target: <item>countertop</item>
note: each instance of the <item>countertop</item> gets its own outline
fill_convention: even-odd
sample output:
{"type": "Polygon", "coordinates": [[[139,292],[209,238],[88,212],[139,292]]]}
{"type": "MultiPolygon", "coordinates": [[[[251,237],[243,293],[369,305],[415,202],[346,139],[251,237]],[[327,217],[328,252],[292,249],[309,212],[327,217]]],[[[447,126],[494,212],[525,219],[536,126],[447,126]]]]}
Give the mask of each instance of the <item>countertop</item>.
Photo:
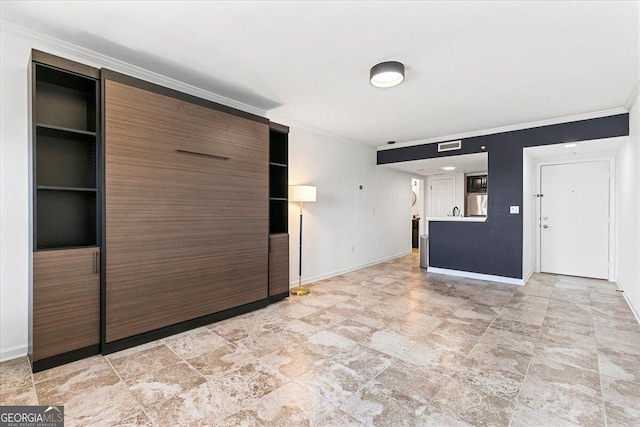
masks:
{"type": "Polygon", "coordinates": [[[450,216],[444,217],[427,217],[426,220],[429,221],[441,221],[462,222],[485,222],[488,217],[475,217],[450,216]]]}

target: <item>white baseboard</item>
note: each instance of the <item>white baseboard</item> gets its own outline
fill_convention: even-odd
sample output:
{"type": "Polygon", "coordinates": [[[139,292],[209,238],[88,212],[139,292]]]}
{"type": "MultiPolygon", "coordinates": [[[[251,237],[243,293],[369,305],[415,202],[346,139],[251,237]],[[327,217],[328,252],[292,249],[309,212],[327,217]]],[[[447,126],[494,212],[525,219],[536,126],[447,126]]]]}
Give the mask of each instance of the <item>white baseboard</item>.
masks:
{"type": "MultiPolygon", "coordinates": [[[[395,255],[375,261],[350,268],[345,269],[336,271],[329,273],[318,275],[312,277],[304,278],[301,283],[304,285],[333,277],[351,272],[385,262],[408,255],[409,255],[413,252],[410,251],[395,255]]],[[[290,288],[298,287],[298,281],[296,277],[296,280],[290,282],[290,288]]]]}
{"type": "Polygon", "coordinates": [[[533,274],[534,273],[533,269],[531,270],[530,270],[528,274],[522,276],[524,277],[522,284],[526,284],[533,274]]]}
{"type": "Polygon", "coordinates": [[[468,278],[482,280],[523,286],[526,282],[521,279],[492,275],[483,274],[471,272],[456,270],[447,269],[434,267],[429,266],[427,271],[430,273],[440,274],[468,278]]]}
{"type": "Polygon", "coordinates": [[[634,306],[628,298],[626,293],[623,287],[618,280],[616,283],[619,289],[622,290],[622,294],[626,302],[630,308],[635,317],[639,324],[640,324],[640,314],[639,312],[634,306]]]}
{"type": "Polygon", "coordinates": [[[24,345],[19,345],[17,346],[11,347],[7,349],[3,349],[0,353],[0,362],[2,362],[14,359],[28,355],[28,346],[24,345]]]}

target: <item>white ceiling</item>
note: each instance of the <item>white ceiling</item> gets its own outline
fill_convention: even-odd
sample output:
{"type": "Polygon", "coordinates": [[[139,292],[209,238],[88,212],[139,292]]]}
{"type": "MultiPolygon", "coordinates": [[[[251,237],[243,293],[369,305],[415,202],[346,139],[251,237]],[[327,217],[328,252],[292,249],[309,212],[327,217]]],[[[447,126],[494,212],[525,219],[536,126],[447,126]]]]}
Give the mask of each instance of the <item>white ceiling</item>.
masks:
{"type": "Polygon", "coordinates": [[[404,171],[417,176],[438,175],[448,175],[462,173],[488,172],[488,153],[475,153],[473,154],[460,155],[401,162],[383,165],[381,166],[404,171]],[[452,171],[446,171],[441,168],[447,166],[453,166],[457,168],[452,171]]]}
{"type": "Polygon", "coordinates": [[[293,120],[378,147],[389,140],[404,142],[624,107],[639,76],[639,35],[638,2],[543,2],[402,2],[398,1],[364,2],[143,2],[100,1],[54,2],[1,1],[1,20],[37,31],[264,110],[274,119],[293,120]],[[368,84],[369,67],[386,60],[398,60],[406,65],[406,81],[396,88],[378,89],[368,84]]]}
{"type": "Polygon", "coordinates": [[[525,148],[525,150],[534,160],[539,161],[562,159],[567,159],[572,157],[579,158],[587,156],[600,155],[605,155],[618,152],[628,137],[617,137],[613,138],[608,138],[578,142],[576,147],[565,147],[566,143],[525,148]]]}

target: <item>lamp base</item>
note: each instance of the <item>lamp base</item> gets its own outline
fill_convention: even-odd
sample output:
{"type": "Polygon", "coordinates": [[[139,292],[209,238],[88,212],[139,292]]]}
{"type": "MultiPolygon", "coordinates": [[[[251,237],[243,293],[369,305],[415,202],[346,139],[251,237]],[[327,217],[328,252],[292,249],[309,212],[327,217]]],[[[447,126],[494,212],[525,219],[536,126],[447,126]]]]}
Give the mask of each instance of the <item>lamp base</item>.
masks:
{"type": "Polygon", "coordinates": [[[296,295],[301,296],[309,294],[310,292],[309,288],[299,286],[290,290],[291,295],[296,295]]]}

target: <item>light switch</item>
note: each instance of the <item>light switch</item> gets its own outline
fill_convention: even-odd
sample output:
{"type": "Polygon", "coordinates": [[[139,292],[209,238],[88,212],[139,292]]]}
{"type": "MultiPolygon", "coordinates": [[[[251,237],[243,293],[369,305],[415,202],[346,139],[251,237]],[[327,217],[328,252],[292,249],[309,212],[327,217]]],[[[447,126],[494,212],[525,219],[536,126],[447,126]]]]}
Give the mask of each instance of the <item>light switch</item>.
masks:
{"type": "Polygon", "coordinates": [[[519,214],[519,206],[510,206],[510,214],[519,214]]]}

